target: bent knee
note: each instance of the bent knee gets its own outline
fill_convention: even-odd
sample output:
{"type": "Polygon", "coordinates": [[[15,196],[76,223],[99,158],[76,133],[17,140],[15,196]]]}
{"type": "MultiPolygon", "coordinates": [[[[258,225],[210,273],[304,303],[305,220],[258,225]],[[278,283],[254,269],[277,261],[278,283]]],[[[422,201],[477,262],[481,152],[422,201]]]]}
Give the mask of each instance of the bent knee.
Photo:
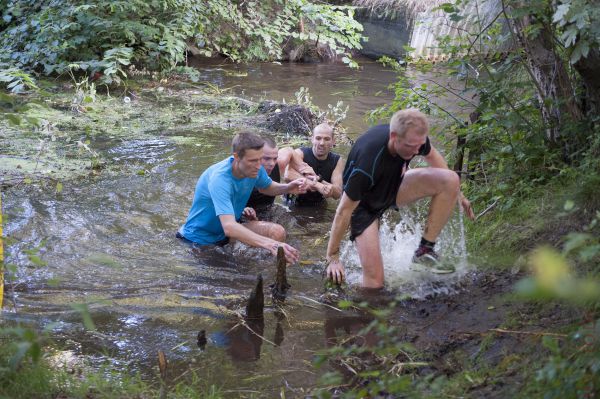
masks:
{"type": "Polygon", "coordinates": [[[283,242],[286,240],[286,232],[283,226],[282,226],[278,224],[273,224],[270,229],[270,234],[271,238],[278,241],[283,242]]]}
{"type": "Polygon", "coordinates": [[[460,187],[460,179],[457,173],[451,170],[445,169],[436,169],[434,173],[435,173],[435,180],[440,191],[451,192],[455,192],[458,194],[460,187]]]}

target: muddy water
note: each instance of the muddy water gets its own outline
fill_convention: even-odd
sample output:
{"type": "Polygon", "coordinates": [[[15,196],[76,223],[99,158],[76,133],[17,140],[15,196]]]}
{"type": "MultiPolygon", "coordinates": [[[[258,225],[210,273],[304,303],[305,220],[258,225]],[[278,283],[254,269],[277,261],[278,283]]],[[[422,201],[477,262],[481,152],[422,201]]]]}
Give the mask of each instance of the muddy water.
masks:
{"type": "MultiPolygon", "coordinates": [[[[357,330],[370,320],[346,315],[318,303],[325,292],[321,275],[327,233],[335,210],[335,202],[319,209],[290,209],[279,205],[272,217],[288,228],[290,243],[302,251],[302,263],[289,268],[288,281],[293,286],[282,315],[273,309],[268,298],[264,325],[253,325],[253,332],[236,325],[259,272],[268,284],[274,279],[275,260],[263,251],[238,245],[193,252],[173,235],[186,218],[196,180],[206,167],[227,156],[233,131],[212,129],[186,133],[190,136],[202,135],[210,145],[179,144],[166,138],[107,143],[103,154],[113,166],[136,164],[148,172],[143,174],[105,173],[97,177],[64,183],[64,190],[58,194],[51,188],[21,188],[4,192],[5,232],[16,240],[8,249],[10,262],[19,266],[13,297],[18,309],[3,312],[3,320],[28,321],[40,326],[50,326],[65,355],[84,359],[95,367],[106,363],[111,368],[140,371],[147,377],[156,376],[156,353],[163,349],[170,363],[170,382],[196,374],[208,385],[216,384],[232,397],[258,395],[272,398],[283,388],[298,395],[315,384],[319,374],[310,364],[315,351],[322,349],[338,328],[357,330]],[[97,330],[84,330],[78,309],[83,305],[88,309],[97,330]],[[25,251],[37,248],[44,265],[33,265],[25,251]],[[208,340],[204,350],[198,347],[195,336],[204,329],[208,340]]],[[[222,87],[234,87],[248,96],[291,99],[300,86],[308,87],[316,103],[323,106],[339,98],[350,104],[349,133],[357,134],[364,129],[363,112],[385,102],[391,95],[375,96],[393,81],[393,74],[369,63],[359,72],[337,65],[285,65],[266,64],[255,66],[199,66],[202,75],[222,87]]],[[[390,295],[403,294],[419,298],[435,293],[449,293],[468,271],[459,214],[455,217],[440,239],[440,250],[455,261],[458,271],[450,276],[434,275],[411,267],[409,260],[422,230],[424,206],[399,213],[392,211],[381,231],[390,295]]],[[[348,267],[351,297],[361,277],[355,248],[346,243],[343,255],[348,267]]],[[[345,154],[349,148],[339,147],[338,151],[345,154]]]]}

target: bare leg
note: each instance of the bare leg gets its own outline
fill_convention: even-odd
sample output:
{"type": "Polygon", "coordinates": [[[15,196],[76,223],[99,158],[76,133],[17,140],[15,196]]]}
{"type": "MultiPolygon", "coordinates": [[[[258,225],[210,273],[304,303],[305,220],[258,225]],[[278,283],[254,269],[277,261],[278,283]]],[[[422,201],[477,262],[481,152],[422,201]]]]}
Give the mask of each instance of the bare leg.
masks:
{"type": "Polygon", "coordinates": [[[255,221],[250,221],[243,224],[246,228],[258,234],[275,240],[280,242],[284,242],[286,238],[286,232],[284,228],[280,225],[275,223],[263,221],[257,221],[253,220],[255,221]]]}
{"type": "Polygon", "coordinates": [[[427,168],[418,168],[407,171],[402,182],[396,198],[396,202],[399,207],[405,205],[409,204],[421,198],[428,197],[432,197],[426,226],[422,236],[427,240],[434,242],[449,219],[456,204],[459,191],[459,180],[458,175],[454,172],[446,169],[429,167],[427,168]]]}
{"type": "Polygon", "coordinates": [[[379,223],[377,219],[355,239],[363,272],[363,279],[362,286],[368,288],[379,288],[383,287],[384,281],[384,276],[383,263],[380,246],[379,235],[379,223]]]}

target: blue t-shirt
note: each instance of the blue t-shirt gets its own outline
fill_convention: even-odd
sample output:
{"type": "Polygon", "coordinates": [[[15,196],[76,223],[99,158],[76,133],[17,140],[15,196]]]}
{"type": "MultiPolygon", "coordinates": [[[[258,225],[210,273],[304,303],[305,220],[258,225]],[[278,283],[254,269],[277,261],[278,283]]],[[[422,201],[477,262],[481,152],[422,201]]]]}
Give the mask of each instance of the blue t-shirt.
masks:
{"type": "Polygon", "coordinates": [[[202,245],[213,244],[226,238],[218,215],[234,215],[235,219],[239,220],[254,187],[261,189],[269,187],[273,182],[261,165],[257,178],[236,178],[232,172],[233,156],[226,159],[211,166],[203,172],[197,183],[193,202],[186,222],[180,229],[180,234],[189,240],[202,245]]]}

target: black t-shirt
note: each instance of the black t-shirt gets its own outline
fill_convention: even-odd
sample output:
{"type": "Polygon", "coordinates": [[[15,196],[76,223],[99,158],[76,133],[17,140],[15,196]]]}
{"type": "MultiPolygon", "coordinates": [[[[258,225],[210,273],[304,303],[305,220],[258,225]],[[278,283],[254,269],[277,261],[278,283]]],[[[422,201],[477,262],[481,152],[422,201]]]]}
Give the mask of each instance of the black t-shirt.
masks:
{"type": "MultiPolygon", "coordinates": [[[[324,181],[331,183],[332,174],[340,158],[340,155],[330,152],[325,160],[318,160],[314,155],[311,147],[302,147],[300,148],[303,153],[304,162],[311,166],[317,175],[324,181]]],[[[322,194],[317,191],[311,191],[304,194],[298,195],[296,198],[296,204],[313,204],[318,203],[324,200],[322,194]]]]}
{"type": "MultiPolygon", "coordinates": [[[[390,153],[387,146],[389,139],[390,130],[389,125],[379,125],[371,128],[357,139],[350,151],[343,174],[344,191],[351,200],[360,201],[359,206],[373,213],[380,212],[395,204],[397,193],[410,160],[404,160],[399,155],[394,156],[390,153]]],[[[428,155],[431,150],[429,138],[419,149],[419,155],[428,155]]]]}
{"type": "MultiPolygon", "coordinates": [[[[276,196],[271,196],[260,193],[258,189],[254,188],[248,201],[245,207],[251,207],[257,210],[266,208],[273,204],[276,196]]],[[[276,182],[280,182],[280,172],[277,163],[269,176],[272,180],[276,182]]]]}

